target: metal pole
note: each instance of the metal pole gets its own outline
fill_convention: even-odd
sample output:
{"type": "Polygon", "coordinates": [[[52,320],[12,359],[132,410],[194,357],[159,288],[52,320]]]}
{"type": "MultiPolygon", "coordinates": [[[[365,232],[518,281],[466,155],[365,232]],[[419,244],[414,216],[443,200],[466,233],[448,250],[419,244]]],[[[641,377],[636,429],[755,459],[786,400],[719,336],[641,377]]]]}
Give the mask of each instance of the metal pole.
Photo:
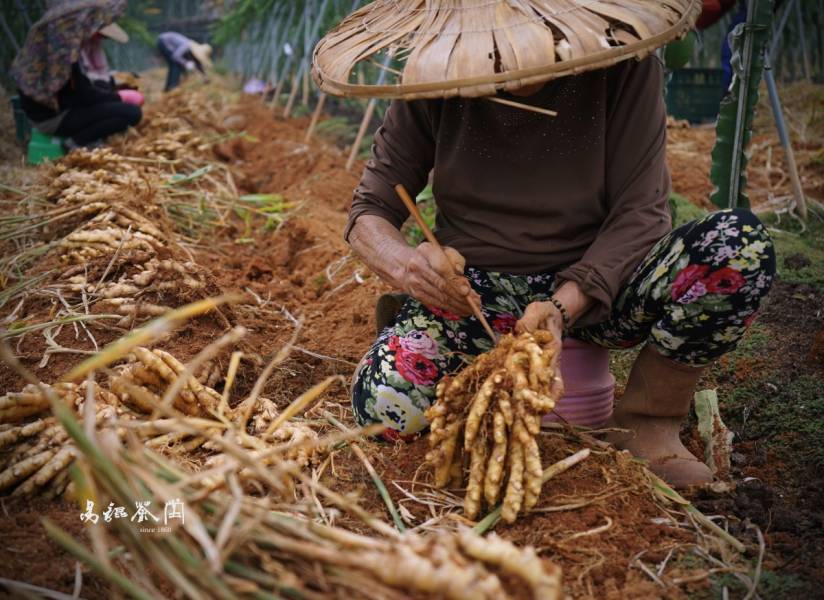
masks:
{"type": "Polygon", "coordinates": [[[777,25],[774,29],[772,35],[772,43],[770,49],[770,53],[771,61],[775,61],[776,53],[778,51],[782,34],[787,22],[788,18],[792,11],[793,7],[797,2],[797,0],[790,0],[786,5],[781,17],[777,25]]]}
{"type": "Polygon", "coordinates": [[[783,114],[781,103],[770,62],[769,53],[765,53],[764,77],[766,81],[771,106],[780,141],[783,148],[793,190],[795,202],[799,215],[804,221],[807,217],[807,211],[806,202],[791,144],[783,114]]]}
{"type": "Polygon", "coordinates": [[[806,83],[810,83],[811,79],[811,71],[806,43],[805,26],[802,15],[800,2],[796,2],[796,7],[797,24],[799,32],[800,50],[802,56],[804,71],[804,75],[806,83]]]}

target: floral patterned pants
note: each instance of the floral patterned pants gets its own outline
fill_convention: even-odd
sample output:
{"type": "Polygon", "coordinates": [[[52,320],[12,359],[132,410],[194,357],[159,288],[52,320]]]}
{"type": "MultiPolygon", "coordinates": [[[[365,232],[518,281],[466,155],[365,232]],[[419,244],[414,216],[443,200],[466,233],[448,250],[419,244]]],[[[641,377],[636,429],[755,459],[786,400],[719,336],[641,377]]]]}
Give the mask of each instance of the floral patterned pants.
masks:
{"type": "MultiPolygon", "coordinates": [[[[630,277],[613,304],[609,318],[594,325],[571,329],[571,337],[611,349],[629,348],[646,342],[668,358],[694,366],[704,366],[733,348],[749,326],[762,299],[768,292],[775,274],[775,256],[772,242],[763,225],[750,211],[737,209],[716,212],[676,229],[657,243],[630,277]]],[[[353,384],[353,408],[359,424],[384,423],[390,430],[389,438],[413,434],[427,427],[424,412],[434,400],[436,382],[445,374],[458,371],[477,355],[490,349],[492,343],[475,317],[463,318],[408,298],[392,325],[383,330],[357,369],[353,384]]],[[[480,294],[487,319],[497,332],[510,332],[528,304],[549,298],[556,282],[552,272],[529,275],[516,275],[488,272],[469,267],[466,273],[473,288],[480,294]]]]}

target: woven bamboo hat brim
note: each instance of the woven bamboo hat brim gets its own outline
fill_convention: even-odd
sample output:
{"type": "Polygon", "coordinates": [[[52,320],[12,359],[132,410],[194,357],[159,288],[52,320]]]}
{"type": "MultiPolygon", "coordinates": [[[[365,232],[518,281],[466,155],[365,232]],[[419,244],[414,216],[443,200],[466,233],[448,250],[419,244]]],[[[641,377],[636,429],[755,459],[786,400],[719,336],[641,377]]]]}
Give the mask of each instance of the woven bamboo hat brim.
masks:
{"type": "Polygon", "coordinates": [[[701,10],[702,0],[376,0],[351,14],[319,42],[313,54],[313,76],[323,91],[336,95],[415,99],[457,96],[482,96],[593,69],[603,68],[632,57],[641,58],[670,41],[689,32],[701,10]],[[371,64],[363,73],[372,73],[373,82],[357,81],[357,66],[371,64]]]}

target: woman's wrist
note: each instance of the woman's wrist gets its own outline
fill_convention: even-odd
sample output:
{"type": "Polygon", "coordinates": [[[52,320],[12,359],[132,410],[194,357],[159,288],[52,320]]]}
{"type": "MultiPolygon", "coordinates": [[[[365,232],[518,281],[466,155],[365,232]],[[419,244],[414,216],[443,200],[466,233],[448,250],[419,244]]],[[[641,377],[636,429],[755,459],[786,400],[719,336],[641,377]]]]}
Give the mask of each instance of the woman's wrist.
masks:
{"type": "Polygon", "coordinates": [[[398,245],[388,241],[387,248],[382,248],[387,258],[387,271],[389,275],[388,283],[393,287],[403,292],[408,293],[407,286],[407,266],[412,257],[415,252],[415,249],[405,244],[398,245]]]}
{"type": "Polygon", "coordinates": [[[548,299],[548,302],[552,304],[557,310],[560,316],[561,324],[561,331],[562,337],[566,337],[571,326],[569,314],[562,302],[561,302],[553,296],[548,299]]]}
{"type": "Polygon", "coordinates": [[[565,328],[569,328],[584,314],[595,304],[595,300],[583,292],[580,287],[576,282],[566,281],[554,292],[552,297],[564,310],[558,309],[562,314],[566,312],[566,319],[564,319],[565,328]]]}

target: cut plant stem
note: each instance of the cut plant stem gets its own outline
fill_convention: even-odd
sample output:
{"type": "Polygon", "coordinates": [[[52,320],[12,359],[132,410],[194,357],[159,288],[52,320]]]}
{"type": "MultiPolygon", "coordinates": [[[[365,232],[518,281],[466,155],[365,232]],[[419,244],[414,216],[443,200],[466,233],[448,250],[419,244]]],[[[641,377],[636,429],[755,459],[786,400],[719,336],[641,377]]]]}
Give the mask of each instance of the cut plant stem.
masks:
{"type": "Polygon", "coordinates": [[[385,504],[391,516],[398,531],[404,532],[406,529],[403,523],[392,499],[384,483],[360,447],[355,442],[350,445],[355,454],[363,464],[370,476],[385,504]]]}
{"type": "Polygon", "coordinates": [[[570,456],[555,463],[543,471],[542,482],[544,484],[550,479],[565,471],[589,457],[591,452],[589,448],[583,448],[583,449],[570,456]]]}
{"type": "Polygon", "coordinates": [[[80,322],[108,319],[114,319],[118,320],[122,318],[122,315],[101,314],[97,315],[93,314],[89,315],[82,314],[46,322],[7,329],[0,332],[0,339],[7,339],[19,336],[25,334],[61,325],[65,325],[80,322]]]}
{"type": "Polygon", "coordinates": [[[43,525],[48,535],[67,551],[83,562],[87,564],[101,575],[113,582],[124,591],[133,597],[142,600],[152,600],[153,596],[138,586],[115,569],[106,566],[102,563],[91,553],[64,531],[47,518],[43,518],[43,525]]]}
{"type": "Polygon", "coordinates": [[[657,476],[650,472],[649,474],[652,480],[654,487],[666,498],[682,506],[684,510],[690,514],[697,521],[713,533],[725,541],[742,554],[745,550],[746,546],[703,514],[689,502],[657,476]]]}
{"type": "MultiPolygon", "coordinates": [[[[543,471],[542,480],[543,485],[550,479],[569,469],[571,467],[586,459],[591,453],[589,448],[585,448],[555,463],[543,471]]],[[[502,510],[502,505],[499,505],[479,522],[473,529],[477,533],[481,535],[496,525],[500,518],[502,510]]]]}
{"type": "Polygon", "coordinates": [[[73,368],[69,373],[64,376],[63,381],[75,381],[85,376],[88,372],[105,366],[122,358],[130,353],[135,347],[152,343],[161,335],[176,327],[182,322],[194,317],[207,313],[224,303],[240,301],[242,297],[236,294],[228,294],[220,296],[201,300],[170,311],[164,315],[153,320],[141,328],[135,330],[114,342],[95,355],[73,368]]]}

